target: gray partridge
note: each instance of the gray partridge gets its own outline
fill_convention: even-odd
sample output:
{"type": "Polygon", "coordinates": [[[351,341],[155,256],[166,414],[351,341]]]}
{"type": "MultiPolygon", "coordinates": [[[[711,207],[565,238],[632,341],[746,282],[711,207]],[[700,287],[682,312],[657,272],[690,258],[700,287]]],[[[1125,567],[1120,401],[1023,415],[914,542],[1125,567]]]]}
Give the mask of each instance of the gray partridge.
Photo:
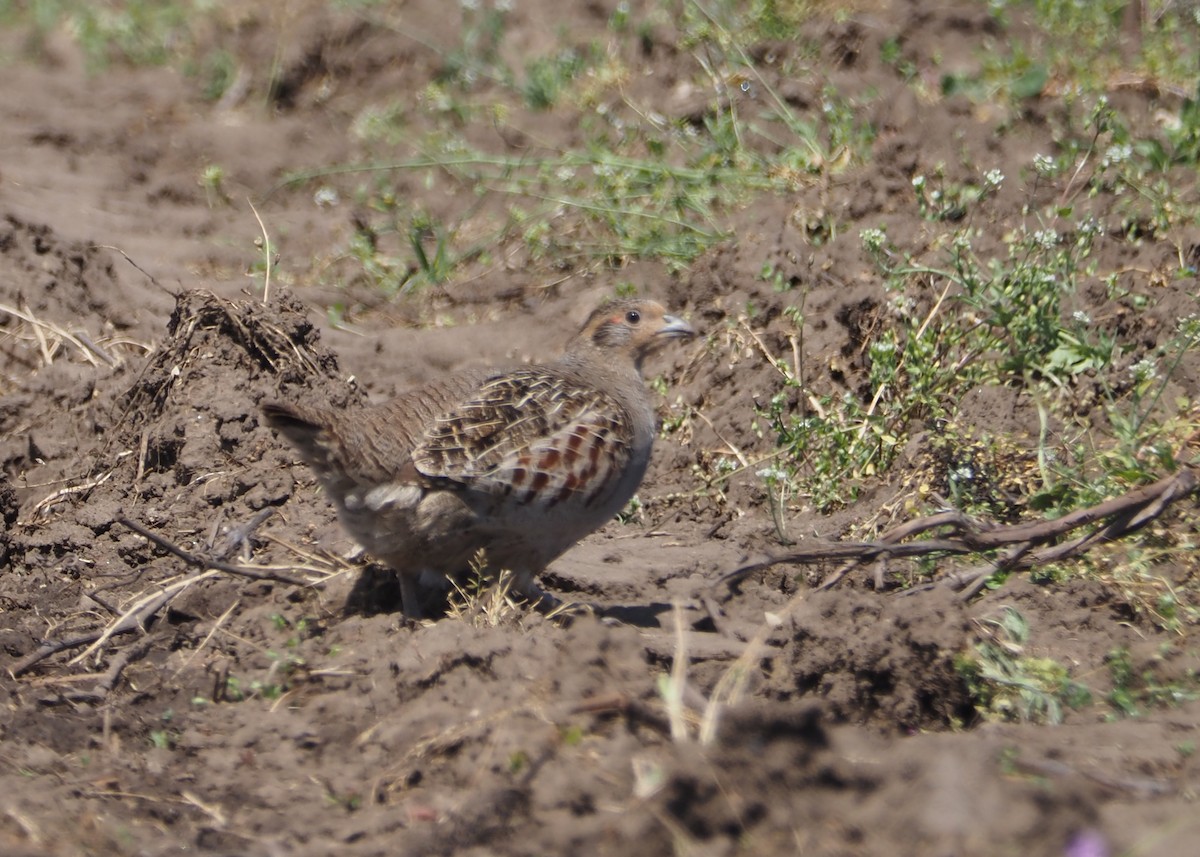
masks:
{"type": "Polygon", "coordinates": [[[475,554],[483,548],[490,568],[512,570],[515,589],[535,603],[546,596],[535,583],[535,576],[577,541],[602,526],[626,505],[644,477],[656,429],[653,402],[641,376],[642,359],[666,341],[695,334],[689,325],[650,300],[620,300],[596,308],[556,362],[499,369],[471,369],[434,381],[385,403],[341,411],[277,403],[264,404],[265,420],[288,438],[319,477],[346,530],[371,554],[398,572],[404,613],[420,615],[416,581],[427,572],[445,578],[466,570],[475,554]]]}

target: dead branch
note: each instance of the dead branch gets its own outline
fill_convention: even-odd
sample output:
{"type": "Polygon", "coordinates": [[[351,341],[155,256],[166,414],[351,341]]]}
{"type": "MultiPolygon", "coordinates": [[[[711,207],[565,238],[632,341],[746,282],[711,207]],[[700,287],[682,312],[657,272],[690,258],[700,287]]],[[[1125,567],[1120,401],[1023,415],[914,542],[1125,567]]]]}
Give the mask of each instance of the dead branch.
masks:
{"type": "Polygon", "coordinates": [[[809,564],[841,559],[846,563],[826,578],[817,589],[831,588],[852,571],[871,562],[942,554],[957,555],[1001,551],[1000,555],[969,568],[948,573],[936,581],[904,591],[907,595],[945,585],[961,593],[964,599],[975,596],[995,572],[1028,569],[1079,556],[1096,545],[1118,540],[1162,515],[1171,504],[1196,492],[1200,479],[1196,468],[1186,467],[1156,482],[1096,505],[1070,513],[1058,519],[1006,526],[974,518],[956,510],[948,510],[899,525],[872,542],[824,542],[738,568],[716,581],[731,588],[751,574],[779,564],[809,564]],[[935,537],[916,541],[902,540],[936,531],[935,537]],[[1066,538],[1073,530],[1095,526],[1081,534],[1066,538]]]}
{"type": "Polygon", "coordinates": [[[44,705],[87,703],[92,704],[102,703],[116,686],[125,668],[132,662],[140,659],[149,651],[152,641],[149,637],[118,652],[114,655],[108,668],[92,689],[66,692],[46,697],[39,701],[44,705]]]}
{"type": "Polygon", "coordinates": [[[668,719],[655,711],[641,701],[619,692],[611,694],[584,698],[567,710],[569,714],[587,713],[600,715],[609,714],[617,714],[626,717],[629,721],[642,723],[664,735],[671,735],[671,728],[668,719]]]}
{"type": "MultiPolygon", "coordinates": [[[[227,563],[219,559],[194,554],[122,515],[115,520],[197,569],[195,573],[140,601],[106,627],[64,639],[46,641],[36,650],[11,666],[9,672],[14,679],[48,657],[85,646],[90,647],[81,657],[103,645],[111,637],[136,632],[145,634],[159,613],[190,585],[219,571],[258,581],[267,580],[304,587],[312,585],[310,581],[277,570],[254,568],[227,563]]],[[[263,509],[246,524],[231,530],[219,551],[222,556],[234,552],[271,513],[263,509]]]]}
{"type": "MultiPolygon", "coordinates": [[[[303,587],[311,585],[309,581],[283,572],[271,569],[260,569],[227,563],[215,558],[194,554],[138,524],[124,517],[118,517],[115,521],[132,530],[192,566],[203,569],[214,569],[255,580],[269,580],[303,587]]],[[[248,524],[231,532],[226,545],[235,549],[243,539],[248,538],[250,529],[263,521],[267,516],[260,513],[248,524]]]]}
{"type": "Polygon", "coordinates": [[[1141,798],[1148,798],[1178,793],[1179,789],[1178,785],[1162,778],[1127,777],[1100,771],[1078,769],[1054,759],[1029,759],[1019,758],[1013,761],[1013,765],[1017,772],[1041,778],[1060,779],[1071,777],[1084,777],[1112,790],[1125,792],[1141,798]]]}
{"type": "Polygon", "coordinates": [[[9,668],[10,675],[15,678],[26,672],[38,663],[58,653],[93,644],[103,638],[139,631],[145,633],[158,611],[171,601],[177,592],[163,592],[156,598],[144,604],[137,612],[127,615],[108,628],[99,629],[62,640],[52,640],[44,642],[39,648],[9,668]]]}

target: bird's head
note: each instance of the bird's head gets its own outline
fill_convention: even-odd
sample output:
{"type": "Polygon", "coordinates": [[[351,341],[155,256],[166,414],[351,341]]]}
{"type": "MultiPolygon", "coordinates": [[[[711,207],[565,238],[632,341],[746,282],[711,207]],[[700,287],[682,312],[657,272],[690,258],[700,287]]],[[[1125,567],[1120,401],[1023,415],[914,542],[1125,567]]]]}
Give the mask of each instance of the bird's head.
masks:
{"type": "Polygon", "coordinates": [[[601,353],[615,359],[626,356],[640,369],[643,358],[670,340],[695,336],[695,330],[682,319],[667,313],[663,305],[651,300],[617,300],[603,304],[591,313],[584,325],[571,341],[567,350],[569,354],[588,351],[601,353]]]}

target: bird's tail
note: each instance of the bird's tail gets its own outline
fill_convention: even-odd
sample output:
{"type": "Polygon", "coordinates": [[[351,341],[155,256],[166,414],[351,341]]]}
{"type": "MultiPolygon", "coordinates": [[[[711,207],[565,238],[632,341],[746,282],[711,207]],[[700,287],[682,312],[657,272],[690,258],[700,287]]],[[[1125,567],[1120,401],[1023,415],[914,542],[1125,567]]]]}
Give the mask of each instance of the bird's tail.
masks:
{"type": "Polygon", "coordinates": [[[279,402],[264,402],[261,407],[266,423],[282,434],[297,447],[304,457],[310,460],[323,458],[321,439],[326,429],[326,422],[317,412],[304,408],[279,402]]]}

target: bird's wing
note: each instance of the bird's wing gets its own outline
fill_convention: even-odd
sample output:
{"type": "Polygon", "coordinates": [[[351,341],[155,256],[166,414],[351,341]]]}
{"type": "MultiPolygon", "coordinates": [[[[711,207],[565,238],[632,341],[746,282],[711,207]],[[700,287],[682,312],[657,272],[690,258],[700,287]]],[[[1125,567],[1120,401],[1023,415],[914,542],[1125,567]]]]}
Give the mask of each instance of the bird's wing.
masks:
{"type": "Polygon", "coordinates": [[[589,504],[629,462],[631,455],[630,419],[610,396],[537,367],[531,367],[488,378],[460,403],[432,421],[411,454],[415,469],[432,480],[452,482],[461,489],[499,498],[510,497],[517,503],[551,506],[575,497],[589,504]]]}

